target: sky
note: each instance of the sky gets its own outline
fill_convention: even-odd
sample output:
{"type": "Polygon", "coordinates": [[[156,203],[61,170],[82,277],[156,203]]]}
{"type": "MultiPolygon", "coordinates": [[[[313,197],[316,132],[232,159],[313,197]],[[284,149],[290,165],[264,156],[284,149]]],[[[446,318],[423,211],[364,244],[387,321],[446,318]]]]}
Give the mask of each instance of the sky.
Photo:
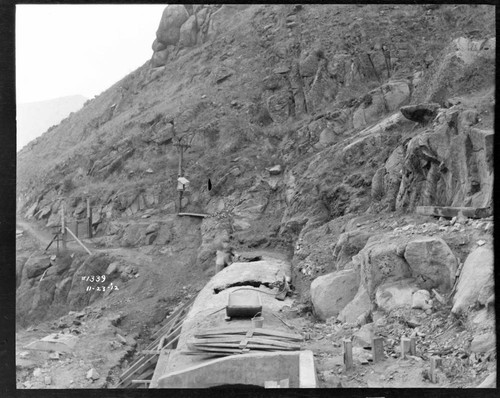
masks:
{"type": "Polygon", "coordinates": [[[90,99],[106,90],[118,81],[145,63],[152,55],[152,46],[165,4],[111,5],[54,5],[16,5],[16,95],[18,103],[34,102],[74,95],[82,95],[90,99]]]}

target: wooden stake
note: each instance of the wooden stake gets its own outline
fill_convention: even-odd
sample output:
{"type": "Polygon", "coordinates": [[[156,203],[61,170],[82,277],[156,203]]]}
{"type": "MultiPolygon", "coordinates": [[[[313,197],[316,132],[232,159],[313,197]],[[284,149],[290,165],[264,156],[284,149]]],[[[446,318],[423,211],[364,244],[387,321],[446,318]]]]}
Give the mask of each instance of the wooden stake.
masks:
{"type": "Polygon", "coordinates": [[[373,337],[372,340],[372,354],[373,362],[376,363],[381,361],[384,360],[384,352],[383,341],[383,337],[373,337]]]}
{"type": "Polygon", "coordinates": [[[353,367],[352,341],[348,339],[344,339],[343,342],[343,352],[344,364],[347,371],[353,367]]]}
{"type": "Polygon", "coordinates": [[[410,355],[416,355],[416,338],[415,336],[411,336],[410,339],[410,355]]]}
{"type": "Polygon", "coordinates": [[[410,344],[411,340],[409,338],[403,337],[401,339],[401,358],[405,359],[406,358],[406,354],[410,352],[410,344]]]}
{"type": "Polygon", "coordinates": [[[66,249],[66,234],[65,215],[64,203],[65,202],[61,203],[61,232],[62,246],[62,250],[65,251],[66,249]]]}
{"type": "Polygon", "coordinates": [[[438,378],[436,373],[437,369],[442,367],[442,360],[440,357],[434,356],[430,358],[431,362],[430,376],[431,380],[432,383],[436,383],[438,382],[438,378]]]}

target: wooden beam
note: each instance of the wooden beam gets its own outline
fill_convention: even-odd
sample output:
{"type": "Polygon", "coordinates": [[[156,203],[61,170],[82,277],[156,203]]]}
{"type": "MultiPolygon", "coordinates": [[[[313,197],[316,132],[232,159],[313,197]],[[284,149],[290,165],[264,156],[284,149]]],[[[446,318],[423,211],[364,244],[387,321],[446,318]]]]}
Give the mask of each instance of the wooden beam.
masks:
{"type": "Polygon", "coordinates": [[[439,217],[443,217],[450,218],[457,216],[461,213],[466,217],[471,218],[483,218],[490,217],[492,213],[491,209],[487,208],[463,207],[452,207],[430,206],[416,206],[416,213],[423,215],[439,217]]]}
{"type": "Polygon", "coordinates": [[[87,251],[89,255],[92,255],[92,253],[73,233],[70,229],[66,227],[66,231],[72,235],[72,236],[77,242],[78,243],[87,251]]]}
{"type": "MultiPolygon", "coordinates": [[[[229,334],[247,334],[249,327],[234,327],[232,328],[219,328],[207,330],[201,332],[193,336],[197,338],[202,338],[209,337],[214,335],[229,334]]],[[[254,335],[258,335],[273,336],[279,337],[283,339],[289,339],[295,341],[303,341],[303,337],[301,335],[288,333],[275,330],[260,328],[254,328],[254,335]]]]}

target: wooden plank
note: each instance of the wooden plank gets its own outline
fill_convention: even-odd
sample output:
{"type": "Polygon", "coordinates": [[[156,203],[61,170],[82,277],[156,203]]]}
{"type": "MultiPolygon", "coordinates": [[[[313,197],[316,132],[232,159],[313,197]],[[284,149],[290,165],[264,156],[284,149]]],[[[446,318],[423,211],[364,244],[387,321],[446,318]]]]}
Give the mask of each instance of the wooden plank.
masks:
{"type": "MultiPolygon", "coordinates": [[[[220,328],[207,330],[194,335],[199,338],[209,337],[208,336],[216,334],[246,334],[249,329],[248,327],[242,327],[238,328],[220,328]]],[[[260,328],[254,328],[254,335],[260,334],[261,335],[271,336],[275,336],[288,339],[302,341],[303,339],[302,335],[288,333],[275,330],[260,328]]]]}
{"type": "Polygon", "coordinates": [[[179,308],[171,314],[169,316],[167,322],[163,327],[153,334],[153,337],[157,337],[158,335],[163,334],[166,329],[171,326],[171,324],[174,320],[180,314],[194,303],[196,296],[194,296],[188,300],[183,306],[179,308]]]}
{"type": "Polygon", "coordinates": [[[416,213],[423,215],[451,218],[457,216],[461,213],[466,217],[471,218],[484,218],[492,216],[492,211],[488,208],[464,207],[457,207],[425,206],[416,206],[416,213]]]}
{"type": "MultiPolygon", "coordinates": [[[[229,334],[216,334],[214,335],[204,336],[203,338],[207,339],[220,338],[232,337],[241,339],[242,337],[247,335],[241,334],[237,334],[233,335],[229,334]]],[[[299,340],[293,339],[289,339],[278,336],[260,335],[260,336],[269,340],[285,342],[295,342],[299,340]]],[[[259,337],[259,336],[255,336],[252,335],[247,337],[259,337]]]]}
{"type": "MultiPolygon", "coordinates": [[[[123,387],[127,387],[130,383],[130,381],[137,373],[142,372],[146,369],[152,366],[154,367],[155,366],[158,358],[156,356],[152,356],[134,372],[125,378],[122,382],[123,387]]],[[[140,376],[139,376],[139,378],[145,378],[140,376]]]]}
{"type": "MultiPolygon", "coordinates": [[[[249,352],[251,350],[247,349],[245,350],[230,348],[215,348],[207,347],[203,349],[203,351],[210,352],[223,353],[232,354],[245,352],[249,352]]],[[[200,352],[204,353],[200,350],[195,350],[191,351],[194,353],[199,352],[200,352]]]]}
{"type": "Polygon", "coordinates": [[[123,373],[119,378],[123,380],[127,378],[131,375],[135,373],[139,370],[143,368],[146,364],[156,359],[156,357],[154,356],[143,356],[137,361],[123,373]]]}
{"type": "MultiPolygon", "coordinates": [[[[182,323],[178,325],[174,331],[173,331],[168,335],[164,337],[164,341],[166,341],[166,343],[165,344],[169,344],[171,339],[175,337],[179,334],[183,324],[182,323]]],[[[160,346],[157,348],[161,349],[165,347],[165,345],[164,346],[160,347],[160,346]]]]}
{"type": "Polygon", "coordinates": [[[132,380],[131,383],[134,384],[146,383],[147,384],[151,383],[151,380],[132,380]]]}
{"type": "Polygon", "coordinates": [[[201,344],[208,344],[210,345],[224,343],[239,343],[244,340],[246,340],[250,343],[259,344],[270,345],[274,345],[278,347],[293,348],[300,348],[300,345],[281,341],[277,340],[267,339],[255,337],[247,338],[246,336],[242,339],[240,336],[236,336],[232,337],[212,339],[199,339],[191,341],[193,343],[198,345],[201,344]]]}
{"type": "MultiPolygon", "coordinates": [[[[204,344],[199,344],[193,343],[188,345],[189,349],[190,348],[201,350],[205,348],[214,348],[218,347],[223,348],[237,348],[241,349],[242,348],[239,343],[226,343],[204,344]]],[[[294,347],[278,347],[274,345],[254,344],[249,343],[245,346],[247,349],[264,350],[292,351],[300,349],[300,346],[294,347]]]]}
{"type": "Polygon", "coordinates": [[[184,305],[169,316],[169,319],[165,325],[158,331],[156,333],[160,333],[168,328],[167,337],[163,334],[158,337],[151,343],[147,347],[144,351],[146,355],[143,355],[128,368],[124,371],[120,377],[121,381],[116,387],[117,388],[125,383],[129,383],[131,376],[144,369],[145,366],[153,360],[157,360],[157,354],[160,350],[156,347],[164,349],[171,346],[174,342],[178,340],[182,325],[189,308],[191,307],[196,297],[195,295],[189,300],[184,305]],[[162,341],[169,340],[164,347],[158,347],[159,343],[162,341]]]}

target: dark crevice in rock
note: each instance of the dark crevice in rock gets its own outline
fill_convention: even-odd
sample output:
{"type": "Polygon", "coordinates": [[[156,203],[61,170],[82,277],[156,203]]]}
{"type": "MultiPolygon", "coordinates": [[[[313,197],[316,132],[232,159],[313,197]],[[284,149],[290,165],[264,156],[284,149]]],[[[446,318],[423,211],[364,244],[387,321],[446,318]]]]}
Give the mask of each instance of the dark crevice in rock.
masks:
{"type": "Polygon", "coordinates": [[[218,294],[222,291],[232,287],[248,286],[258,288],[262,285],[271,289],[274,288],[273,284],[268,282],[254,281],[240,281],[242,282],[238,282],[221,287],[218,287],[214,288],[214,294],[218,294]]]}

